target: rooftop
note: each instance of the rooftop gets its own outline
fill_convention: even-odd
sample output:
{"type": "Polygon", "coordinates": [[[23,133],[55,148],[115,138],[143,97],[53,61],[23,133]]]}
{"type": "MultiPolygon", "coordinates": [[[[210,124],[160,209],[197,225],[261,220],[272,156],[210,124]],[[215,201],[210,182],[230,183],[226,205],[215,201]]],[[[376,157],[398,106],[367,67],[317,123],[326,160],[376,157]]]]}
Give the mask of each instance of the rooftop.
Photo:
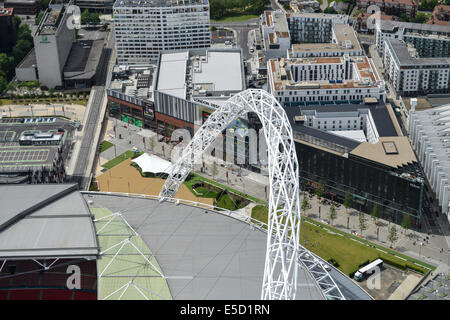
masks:
{"type": "MultiPolygon", "coordinates": [[[[116,195],[94,194],[84,193],[86,201],[91,201],[90,208],[105,208],[112,212],[121,211],[126,220],[138,233],[155,258],[165,277],[173,299],[207,300],[212,299],[259,299],[263,280],[265,254],[266,250],[266,233],[256,228],[252,228],[240,219],[183,203],[160,202],[154,199],[116,195]]],[[[305,268],[299,266],[297,299],[309,300],[324,299],[315,282],[305,268]]]]}
{"type": "Polygon", "coordinates": [[[326,89],[349,88],[368,88],[380,86],[383,82],[379,77],[372,67],[372,64],[368,58],[363,56],[352,56],[348,57],[354,65],[355,74],[352,79],[330,80],[299,81],[295,83],[290,70],[293,65],[338,64],[343,64],[346,57],[314,57],[302,58],[276,59],[270,60],[270,68],[273,75],[274,87],[275,90],[289,90],[312,89],[326,89]]]}
{"type": "Polygon", "coordinates": [[[408,44],[401,40],[395,39],[386,39],[387,46],[392,49],[395,58],[401,66],[416,66],[437,65],[435,64],[444,65],[450,65],[450,57],[430,57],[422,58],[418,56],[414,52],[411,47],[413,45],[408,44]]]}
{"type": "Polygon", "coordinates": [[[400,28],[405,29],[406,32],[412,31],[423,32],[437,32],[446,34],[450,36],[450,29],[446,26],[427,24],[405,22],[386,20],[380,20],[378,25],[379,25],[381,29],[385,32],[397,32],[400,28]]]}
{"type": "Polygon", "coordinates": [[[89,79],[95,76],[97,67],[99,63],[103,48],[104,39],[100,39],[96,40],[81,40],[73,44],[63,71],[64,73],[64,77],[66,80],[77,79],[89,79]]]}
{"type": "Polygon", "coordinates": [[[12,8],[1,8],[0,6],[0,17],[3,16],[12,16],[13,14],[14,9],[12,8]]]}
{"type": "Polygon", "coordinates": [[[355,50],[361,50],[361,48],[355,32],[352,27],[346,24],[335,24],[333,27],[333,34],[337,41],[339,45],[345,49],[349,49],[351,48],[355,50]]]}
{"type": "Polygon", "coordinates": [[[380,137],[378,143],[372,144],[368,142],[364,142],[354,149],[350,154],[374,161],[391,167],[396,168],[417,162],[417,159],[406,135],[401,137],[380,137]]]}
{"type": "Polygon", "coordinates": [[[193,5],[208,5],[210,0],[117,0],[114,5],[114,7],[173,7],[193,5]]]}
{"type": "Polygon", "coordinates": [[[154,66],[125,66],[115,65],[112,69],[111,81],[108,88],[109,90],[123,94],[130,97],[144,99],[144,100],[153,101],[153,86],[154,66]]]}
{"type": "Polygon", "coordinates": [[[48,8],[45,12],[43,17],[36,32],[37,35],[52,35],[56,34],[63,16],[65,9],[64,5],[54,5],[48,8]]]}
{"type": "Polygon", "coordinates": [[[0,258],[19,258],[30,257],[34,258],[47,257],[91,257],[95,258],[98,254],[98,247],[94,228],[89,210],[82,196],[77,190],[77,185],[51,184],[34,185],[24,184],[22,185],[12,185],[0,186],[0,194],[2,194],[2,210],[0,214],[0,258]]]}
{"type": "Polygon", "coordinates": [[[158,65],[158,70],[156,86],[156,90],[184,99],[199,97],[205,98],[214,96],[216,97],[227,96],[231,93],[239,92],[245,89],[245,81],[243,71],[242,53],[240,49],[225,49],[221,50],[209,49],[204,50],[198,50],[180,51],[168,53],[161,53],[158,65]]]}

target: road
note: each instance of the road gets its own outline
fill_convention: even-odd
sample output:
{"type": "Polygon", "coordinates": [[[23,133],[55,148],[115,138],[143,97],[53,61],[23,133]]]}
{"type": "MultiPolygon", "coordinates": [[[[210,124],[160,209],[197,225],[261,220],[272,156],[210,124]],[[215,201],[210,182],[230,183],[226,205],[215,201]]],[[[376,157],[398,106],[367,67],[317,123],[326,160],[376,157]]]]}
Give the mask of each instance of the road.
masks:
{"type": "Polygon", "coordinates": [[[99,134],[98,127],[103,115],[101,113],[105,92],[105,87],[107,79],[111,56],[114,44],[114,37],[113,34],[104,49],[103,57],[100,64],[101,66],[97,75],[97,86],[93,87],[91,93],[93,96],[91,99],[91,106],[85,111],[88,112],[87,119],[83,129],[84,130],[81,145],[78,154],[77,160],[72,178],[74,182],[78,182],[80,189],[84,190],[89,188],[89,179],[93,163],[92,153],[96,151],[96,146],[92,143],[96,140],[96,135],[99,134]]]}

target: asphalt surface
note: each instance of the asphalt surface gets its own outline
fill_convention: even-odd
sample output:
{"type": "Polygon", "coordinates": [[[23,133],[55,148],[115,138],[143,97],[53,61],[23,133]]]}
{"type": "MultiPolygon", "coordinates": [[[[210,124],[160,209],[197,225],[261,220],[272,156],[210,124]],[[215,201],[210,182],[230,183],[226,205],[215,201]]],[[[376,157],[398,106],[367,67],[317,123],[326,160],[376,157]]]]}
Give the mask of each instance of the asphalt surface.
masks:
{"type": "Polygon", "coordinates": [[[100,68],[97,75],[97,86],[93,87],[94,95],[91,106],[89,109],[87,119],[84,125],[84,133],[72,179],[79,184],[80,189],[84,190],[89,188],[89,178],[90,172],[87,172],[89,168],[92,168],[92,164],[89,160],[92,152],[96,153],[96,148],[93,144],[99,120],[102,116],[100,113],[103,102],[107,78],[108,68],[114,44],[114,38],[112,34],[110,41],[104,49],[102,60],[100,62],[100,68]]]}

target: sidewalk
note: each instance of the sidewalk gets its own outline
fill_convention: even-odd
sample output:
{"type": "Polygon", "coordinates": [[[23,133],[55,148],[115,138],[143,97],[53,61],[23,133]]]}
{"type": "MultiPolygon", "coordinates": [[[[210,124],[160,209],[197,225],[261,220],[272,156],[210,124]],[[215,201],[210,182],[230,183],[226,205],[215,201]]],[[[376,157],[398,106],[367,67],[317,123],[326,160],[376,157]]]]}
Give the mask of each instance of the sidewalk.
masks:
{"type": "MultiPolygon", "coordinates": [[[[269,181],[267,176],[244,169],[239,170],[238,166],[221,165],[217,158],[205,155],[203,158],[205,163],[205,172],[202,172],[202,164],[195,165],[194,172],[207,178],[259,199],[267,201],[269,189],[269,181]],[[212,175],[212,163],[217,162],[217,175],[212,175]],[[226,175],[228,171],[228,180],[226,175]]],[[[437,266],[435,273],[442,272],[448,274],[449,270],[450,257],[448,253],[449,248],[447,236],[429,234],[408,230],[405,235],[400,225],[396,225],[399,238],[393,246],[395,251],[437,266]]],[[[173,144],[158,142],[156,138],[156,133],[146,129],[142,129],[117,120],[116,133],[113,129],[113,120],[109,120],[109,125],[105,138],[116,145],[101,154],[102,158],[109,160],[134,147],[146,152],[151,153],[173,162],[172,156],[173,144]],[[153,150],[150,146],[151,137],[155,140],[153,150]],[[118,139],[120,134],[123,139],[118,139]]],[[[387,241],[388,233],[391,223],[379,218],[376,226],[370,216],[366,215],[368,228],[363,233],[364,238],[387,248],[391,244],[387,241]]],[[[345,207],[341,204],[336,210],[337,217],[333,222],[333,227],[348,233],[359,235],[359,212],[354,209],[349,209],[349,214],[345,214],[345,207]]],[[[320,217],[318,199],[314,196],[309,200],[311,208],[306,211],[306,215],[313,219],[323,223],[329,223],[328,216],[330,205],[320,205],[320,217]]],[[[301,194],[300,202],[304,199],[301,194]]],[[[178,153],[174,152],[174,156],[178,153]]]]}
{"type": "MultiPolygon", "coordinates": [[[[396,224],[398,239],[393,245],[393,249],[398,252],[437,266],[437,268],[434,273],[443,272],[448,274],[449,270],[448,265],[450,257],[448,254],[449,247],[445,236],[435,235],[431,235],[410,230],[405,231],[398,225],[396,224]]],[[[379,218],[376,226],[371,216],[366,214],[367,222],[367,230],[363,231],[363,238],[385,247],[391,246],[387,239],[389,233],[389,229],[393,224],[388,221],[379,218]]],[[[349,209],[349,214],[346,214],[344,206],[340,204],[340,207],[336,207],[336,218],[333,222],[333,227],[345,232],[360,236],[359,223],[359,212],[354,209],[349,209]]],[[[319,215],[319,204],[315,194],[309,201],[312,208],[305,211],[308,217],[320,222],[329,224],[329,217],[328,219],[330,205],[320,205],[320,218],[319,215]]],[[[304,200],[302,195],[300,201],[304,200]]]]}

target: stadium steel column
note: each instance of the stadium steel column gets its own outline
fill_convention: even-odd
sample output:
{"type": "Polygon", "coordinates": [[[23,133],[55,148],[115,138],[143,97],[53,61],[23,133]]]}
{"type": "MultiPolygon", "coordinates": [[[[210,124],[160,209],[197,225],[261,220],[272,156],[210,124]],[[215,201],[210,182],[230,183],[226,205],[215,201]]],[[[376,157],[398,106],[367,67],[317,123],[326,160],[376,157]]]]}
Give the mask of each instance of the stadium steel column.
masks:
{"type": "Polygon", "coordinates": [[[194,167],[194,163],[201,163],[201,157],[203,153],[233,120],[243,116],[249,112],[254,112],[259,117],[268,148],[268,163],[270,187],[269,197],[268,232],[264,276],[261,299],[295,299],[297,287],[298,257],[300,226],[299,184],[299,170],[291,126],[284,110],[272,95],[263,90],[249,89],[235,95],[208,117],[208,118],[183,151],[177,163],[172,165],[171,172],[160,193],[160,200],[173,197],[190,172],[194,167]]]}

